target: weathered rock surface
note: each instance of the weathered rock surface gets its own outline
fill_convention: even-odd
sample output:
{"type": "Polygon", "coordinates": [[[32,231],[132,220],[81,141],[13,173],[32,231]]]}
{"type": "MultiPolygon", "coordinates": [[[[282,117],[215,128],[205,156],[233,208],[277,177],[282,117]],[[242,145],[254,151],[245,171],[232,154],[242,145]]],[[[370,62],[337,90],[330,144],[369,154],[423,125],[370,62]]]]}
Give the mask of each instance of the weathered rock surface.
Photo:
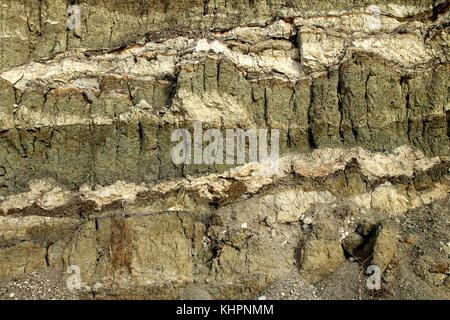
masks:
{"type": "Polygon", "coordinates": [[[278,298],[373,298],[364,281],[366,267],[373,263],[382,269],[382,290],[376,297],[408,299],[449,299],[450,235],[450,102],[449,9],[447,1],[418,0],[336,1],[319,0],[225,1],[71,1],[81,12],[79,27],[67,27],[68,1],[31,1],[5,0],[0,5],[0,298],[36,298],[48,296],[14,291],[17,283],[34,281],[30,275],[51,273],[49,288],[57,288],[59,298],[194,298],[209,299],[254,298],[263,293],[278,298]],[[281,158],[275,162],[238,165],[173,165],[171,131],[182,127],[192,131],[197,120],[206,128],[279,129],[281,158]],[[79,266],[81,286],[70,295],[63,290],[67,267],[79,266]]]}
{"type": "Polygon", "coordinates": [[[303,257],[301,261],[302,275],[306,278],[312,281],[316,281],[320,280],[334,271],[345,261],[343,250],[339,241],[321,240],[309,240],[303,248],[303,257]]]}
{"type": "Polygon", "coordinates": [[[373,263],[378,266],[384,271],[395,256],[397,249],[397,233],[392,229],[388,227],[381,227],[376,233],[373,246],[373,263]]]}

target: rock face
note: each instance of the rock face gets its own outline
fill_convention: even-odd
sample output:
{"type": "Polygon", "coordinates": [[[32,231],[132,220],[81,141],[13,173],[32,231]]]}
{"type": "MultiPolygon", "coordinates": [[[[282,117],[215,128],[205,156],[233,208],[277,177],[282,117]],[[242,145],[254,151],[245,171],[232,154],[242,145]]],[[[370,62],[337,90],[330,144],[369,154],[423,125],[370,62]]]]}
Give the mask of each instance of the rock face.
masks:
{"type": "Polygon", "coordinates": [[[397,243],[396,234],[394,230],[384,227],[382,227],[376,231],[376,238],[374,239],[373,256],[373,263],[378,266],[384,271],[395,256],[396,252],[396,241],[397,243]]]}
{"type": "Polygon", "coordinates": [[[364,281],[366,267],[375,264],[382,270],[382,290],[376,297],[449,299],[450,235],[450,97],[449,6],[447,1],[420,0],[332,1],[323,0],[185,1],[166,0],[120,1],[4,0],[0,7],[0,297],[39,297],[10,293],[11,283],[38,273],[65,284],[67,267],[79,267],[80,286],[70,294],[61,293],[61,297],[98,298],[200,298],[204,299],[255,298],[269,288],[290,287],[276,283],[309,283],[322,298],[373,298],[364,281]],[[272,162],[237,164],[175,164],[172,158],[174,129],[185,129],[195,136],[194,127],[199,121],[205,129],[279,129],[280,159],[272,162]]]}
{"type": "Polygon", "coordinates": [[[307,242],[303,248],[303,257],[301,261],[301,265],[303,276],[313,281],[317,281],[330,274],[338,268],[345,260],[343,251],[341,245],[338,241],[316,240],[312,240],[307,242]]]}

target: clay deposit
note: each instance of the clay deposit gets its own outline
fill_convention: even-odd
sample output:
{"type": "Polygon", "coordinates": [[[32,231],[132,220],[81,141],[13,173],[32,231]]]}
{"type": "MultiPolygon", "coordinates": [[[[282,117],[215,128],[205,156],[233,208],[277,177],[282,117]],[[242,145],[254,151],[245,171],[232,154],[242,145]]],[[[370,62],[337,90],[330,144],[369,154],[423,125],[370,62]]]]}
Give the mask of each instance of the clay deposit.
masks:
{"type": "Polygon", "coordinates": [[[332,1],[325,0],[169,1],[73,1],[80,13],[79,24],[67,25],[68,2],[61,0],[36,1],[4,0],[0,6],[0,299],[256,299],[260,297],[286,299],[450,299],[450,102],[449,7],[446,1],[420,0],[332,1]],[[195,123],[200,121],[205,129],[278,129],[280,157],[276,160],[238,164],[175,164],[172,160],[172,133],[179,128],[192,132],[195,123]],[[368,266],[380,267],[381,290],[372,291],[366,284],[368,266]],[[66,270],[80,270],[75,288],[67,284],[76,275],[66,270]]]}

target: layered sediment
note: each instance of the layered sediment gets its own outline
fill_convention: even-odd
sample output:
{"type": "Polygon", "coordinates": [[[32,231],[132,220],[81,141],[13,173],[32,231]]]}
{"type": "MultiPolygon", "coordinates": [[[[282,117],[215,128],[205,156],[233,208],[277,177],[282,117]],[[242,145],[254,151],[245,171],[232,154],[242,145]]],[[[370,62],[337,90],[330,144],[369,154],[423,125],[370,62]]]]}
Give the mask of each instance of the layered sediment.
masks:
{"type": "Polygon", "coordinates": [[[449,8],[447,2],[425,1],[305,1],[241,1],[8,1],[0,6],[0,284],[38,272],[57,272],[65,282],[67,266],[79,266],[82,284],[75,294],[81,298],[253,298],[264,294],[278,298],[277,287],[299,282],[290,298],[374,298],[366,286],[363,273],[369,265],[377,265],[382,271],[382,289],[375,298],[450,298],[449,276],[450,258],[449,208],[450,174],[450,103],[449,8]],[[206,129],[277,129],[280,133],[280,160],[240,165],[189,164],[177,165],[172,162],[172,132],[179,128],[192,131],[197,121],[206,129]],[[75,4],[81,11],[79,28],[67,27],[67,8],[75,4]]]}

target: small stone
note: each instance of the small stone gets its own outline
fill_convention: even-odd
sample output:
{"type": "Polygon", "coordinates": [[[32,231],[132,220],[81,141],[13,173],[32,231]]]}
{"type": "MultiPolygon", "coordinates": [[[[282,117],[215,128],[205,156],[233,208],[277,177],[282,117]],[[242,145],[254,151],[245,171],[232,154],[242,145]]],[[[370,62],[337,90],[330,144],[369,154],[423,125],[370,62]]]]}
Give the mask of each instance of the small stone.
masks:
{"type": "Polygon", "coordinates": [[[383,280],[387,283],[393,283],[395,279],[394,275],[390,273],[388,273],[384,275],[383,280]]]}
{"type": "Polygon", "coordinates": [[[363,236],[368,236],[371,231],[372,231],[374,227],[374,223],[373,223],[369,221],[363,221],[358,225],[357,230],[358,233],[363,236]]]}
{"type": "Polygon", "coordinates": [[[342,245],[345,251],[352,255],[354,255],[357,248],[361,246],[364,242],[365,241],[364,237],[359,234],[359,233],[354,232],[349,235],[343,240],[342,245]]]}
{"type": "Polygon", "coordinates": [[[396,231],[391,228],[381,226],[377,231],[374,242],[373,249],[373,261],[375,265],[379,266],[382,271],[386,270],[388,265],[394,257],[396,253],[397,249],[396,245],[397,241],[396,235],[397,235],[396,231]]]}
{"type": "Polygon", "coordinates": [[[438,264],[434,264],[430,267],[429,272],[434,273],[448,274],[449,272],[449,268],[447,264],[443,263],[436,263],[438,264]]]}
{"type": "Polygon", "coordinates": [[[450,287],[450,276],[447,276],[447,277],[444,282],[444,285],[448,287],[449,289],[450,287]]]}
{"type": "Polygon", "coordinates": [[[414,245],[417,241],[418,240],[417,236],[413,235],[409,235],[402,240],[405,243],[409,245],[414,245]]]}
{"type": "Polygon", "coordinates": [[[14,298],[15,297],[15,293],[10,293],[9,296],[9,298],[14,298]]]}

